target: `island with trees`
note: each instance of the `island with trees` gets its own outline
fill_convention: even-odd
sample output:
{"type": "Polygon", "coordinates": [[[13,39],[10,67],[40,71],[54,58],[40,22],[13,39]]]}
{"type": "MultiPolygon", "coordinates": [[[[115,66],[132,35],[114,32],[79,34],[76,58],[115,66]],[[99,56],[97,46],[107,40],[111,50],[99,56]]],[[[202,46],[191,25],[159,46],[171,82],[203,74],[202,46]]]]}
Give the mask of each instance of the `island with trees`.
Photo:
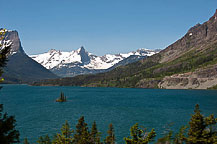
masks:
{"type": "Polygon", "coordinates": [[[67,101],[66,97],[62,91],[60,94],[60,96],[57,100],[56,98],[56,102],[66,102],[67,101]]]}

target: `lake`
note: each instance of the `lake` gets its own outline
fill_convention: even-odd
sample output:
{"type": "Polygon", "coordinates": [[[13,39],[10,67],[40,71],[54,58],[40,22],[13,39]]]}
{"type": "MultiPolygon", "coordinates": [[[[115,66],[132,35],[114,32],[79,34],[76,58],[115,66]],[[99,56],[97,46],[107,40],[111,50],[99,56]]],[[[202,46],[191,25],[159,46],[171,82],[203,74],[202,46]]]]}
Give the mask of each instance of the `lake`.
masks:
{"type": "Polygon", "coordinates": [[[118,143],[123,143],[123,137],[129,136],[130,132],[129,131],[130,127],[136,123],[149,129],[154,128],[156,130],[158,137],[162,136],[163,132],[172,124],[171,130],[176,130],[182,126],[187,124],[190,119],[194,109],[195,104],[200,104],[200,108],[203,114],[206,116],[213,113],[217,117],[217,90],[174,90],[152,89],[108,88],[97,88],[75,87],[40,87],[24,85],[3,85],[3,87],[0,91],[0,103],[4,103],[4,110],[10,115],[15,115],[17,122],[16,128],[20,131],[22,141],[26,136],[30,142],[36,142],[39,136],[47,134],[51,136],[57,132],[59,132],[66,119],[74,130],[78,119],[83,115],[90,129],[93,122],[96,121],[99,131],[102,132],[102,137],[105,138],[109,123],[114,124],[116,138],[118,143]],[[67,97],[68,102],[62,103],[54,102],[60,95],[61,90],[67,97]]]}

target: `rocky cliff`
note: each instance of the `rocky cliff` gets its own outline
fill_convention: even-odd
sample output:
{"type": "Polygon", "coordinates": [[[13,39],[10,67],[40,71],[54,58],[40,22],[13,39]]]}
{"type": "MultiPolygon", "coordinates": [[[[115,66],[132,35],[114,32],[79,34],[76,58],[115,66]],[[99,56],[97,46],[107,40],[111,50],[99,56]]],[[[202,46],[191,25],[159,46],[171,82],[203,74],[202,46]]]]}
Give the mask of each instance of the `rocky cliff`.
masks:
{"type": "Polygon", "coordinates": [[[17,31],[8,31],[5,36],[5,40],[10,40],[12,43],[10,51],[10,55],[9,55],[7,64],[4,70],[3,76],[5,80],[4,82],[7,83],[28,83],[34,81],[40,80],[43,79],[56,78],[58,77],[35,61],[30,58],[24,51],[22,47],[20,39],[17,31]]]}

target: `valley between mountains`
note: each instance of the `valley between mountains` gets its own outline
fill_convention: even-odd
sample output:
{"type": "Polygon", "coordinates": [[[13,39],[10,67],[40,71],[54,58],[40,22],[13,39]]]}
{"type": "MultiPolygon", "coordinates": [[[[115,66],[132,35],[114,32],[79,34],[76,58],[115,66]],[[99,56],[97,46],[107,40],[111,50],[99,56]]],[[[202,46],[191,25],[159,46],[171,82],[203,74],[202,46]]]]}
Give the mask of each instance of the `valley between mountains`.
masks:
{"type": "Polygon", "coordinates": [[[102,87],[119,87],[126,88],[124,87],[135,88],[154,88],[177,89],[212,89],[217,87],[217,9],[215,14],[207,21],[202,24],[198,24],[189,29],[187,33],[181,38],[160,52],[149,57],[144,58],[139,61],[124,66],[120,66],[108,72],[91,75],[80,75],[75,77],[63,78],[47,80],[43,80],[39,82],[34,83],[34,85],[40,85],[79,86],[102,87]]]}
{"type": "Polygon", "coordinates": [[[83,46],[77,50],[69,52],[64,52],[52,49],[48,52],[43,54],[27,56],[22,48],[17,31],[9,31],[6,36],[5,40],[12,40],[12,51],[13,51],[9,57],[9,61],[4,74],[6,84],[7,83],[30,83],[39,86],[74,86],[97,87],[109,87],[132,88],[153,88],[176,89],[215,89],[217,86],[217,9],[215,14],[207,21],[202,24],[197,24],[188,30],[184,36],[163,50],[157,50],[139,49],[134,52],[113,55],[109,54],[102,56],[97,56],[86,51],[83,46]]]}

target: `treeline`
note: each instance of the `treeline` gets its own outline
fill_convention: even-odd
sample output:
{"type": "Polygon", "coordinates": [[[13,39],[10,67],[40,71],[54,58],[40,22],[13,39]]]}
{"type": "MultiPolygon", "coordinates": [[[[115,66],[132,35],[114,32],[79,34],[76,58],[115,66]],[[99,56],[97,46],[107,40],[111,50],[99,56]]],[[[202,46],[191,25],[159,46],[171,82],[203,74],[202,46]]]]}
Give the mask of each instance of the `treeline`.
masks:
{"type": "MultiPolygon", "coordinates": [[[[154,129],[147,131],[147,129],[144,129],[137,123],[130,128],[130,135],[123,138],[124,142],[127,144],[147,144],[151,142],[158,144],[217,144],[217,130],[216,128],[217,118],[214,118],[214,115],[212,115],[205,117],[201,114],[198,103],[195,107],[194,113],[191,118],[187,126],[182,126],[177,133],[172,132],[174,131],[169,131],[162,137],[156,140],[155,139],[157,134],[154,129]]],[[[63,125],[60,133],[55,134],[55,136],[51,138],[49,135],[44,136],[40,136],[37,142],[39,144],[115,144],[116,142],[114,126],[110,123],[106,138],[104,139],[101,138],[101,132],[98,131],[96,122],[93,122],[92,126],[90,131],[85,121],[83,115],[78,121],[75,131],[71,129],[67,121],[63,125]]],[[[24,144],[29,144],[27,137],[24,141],[24,144]]]]}

